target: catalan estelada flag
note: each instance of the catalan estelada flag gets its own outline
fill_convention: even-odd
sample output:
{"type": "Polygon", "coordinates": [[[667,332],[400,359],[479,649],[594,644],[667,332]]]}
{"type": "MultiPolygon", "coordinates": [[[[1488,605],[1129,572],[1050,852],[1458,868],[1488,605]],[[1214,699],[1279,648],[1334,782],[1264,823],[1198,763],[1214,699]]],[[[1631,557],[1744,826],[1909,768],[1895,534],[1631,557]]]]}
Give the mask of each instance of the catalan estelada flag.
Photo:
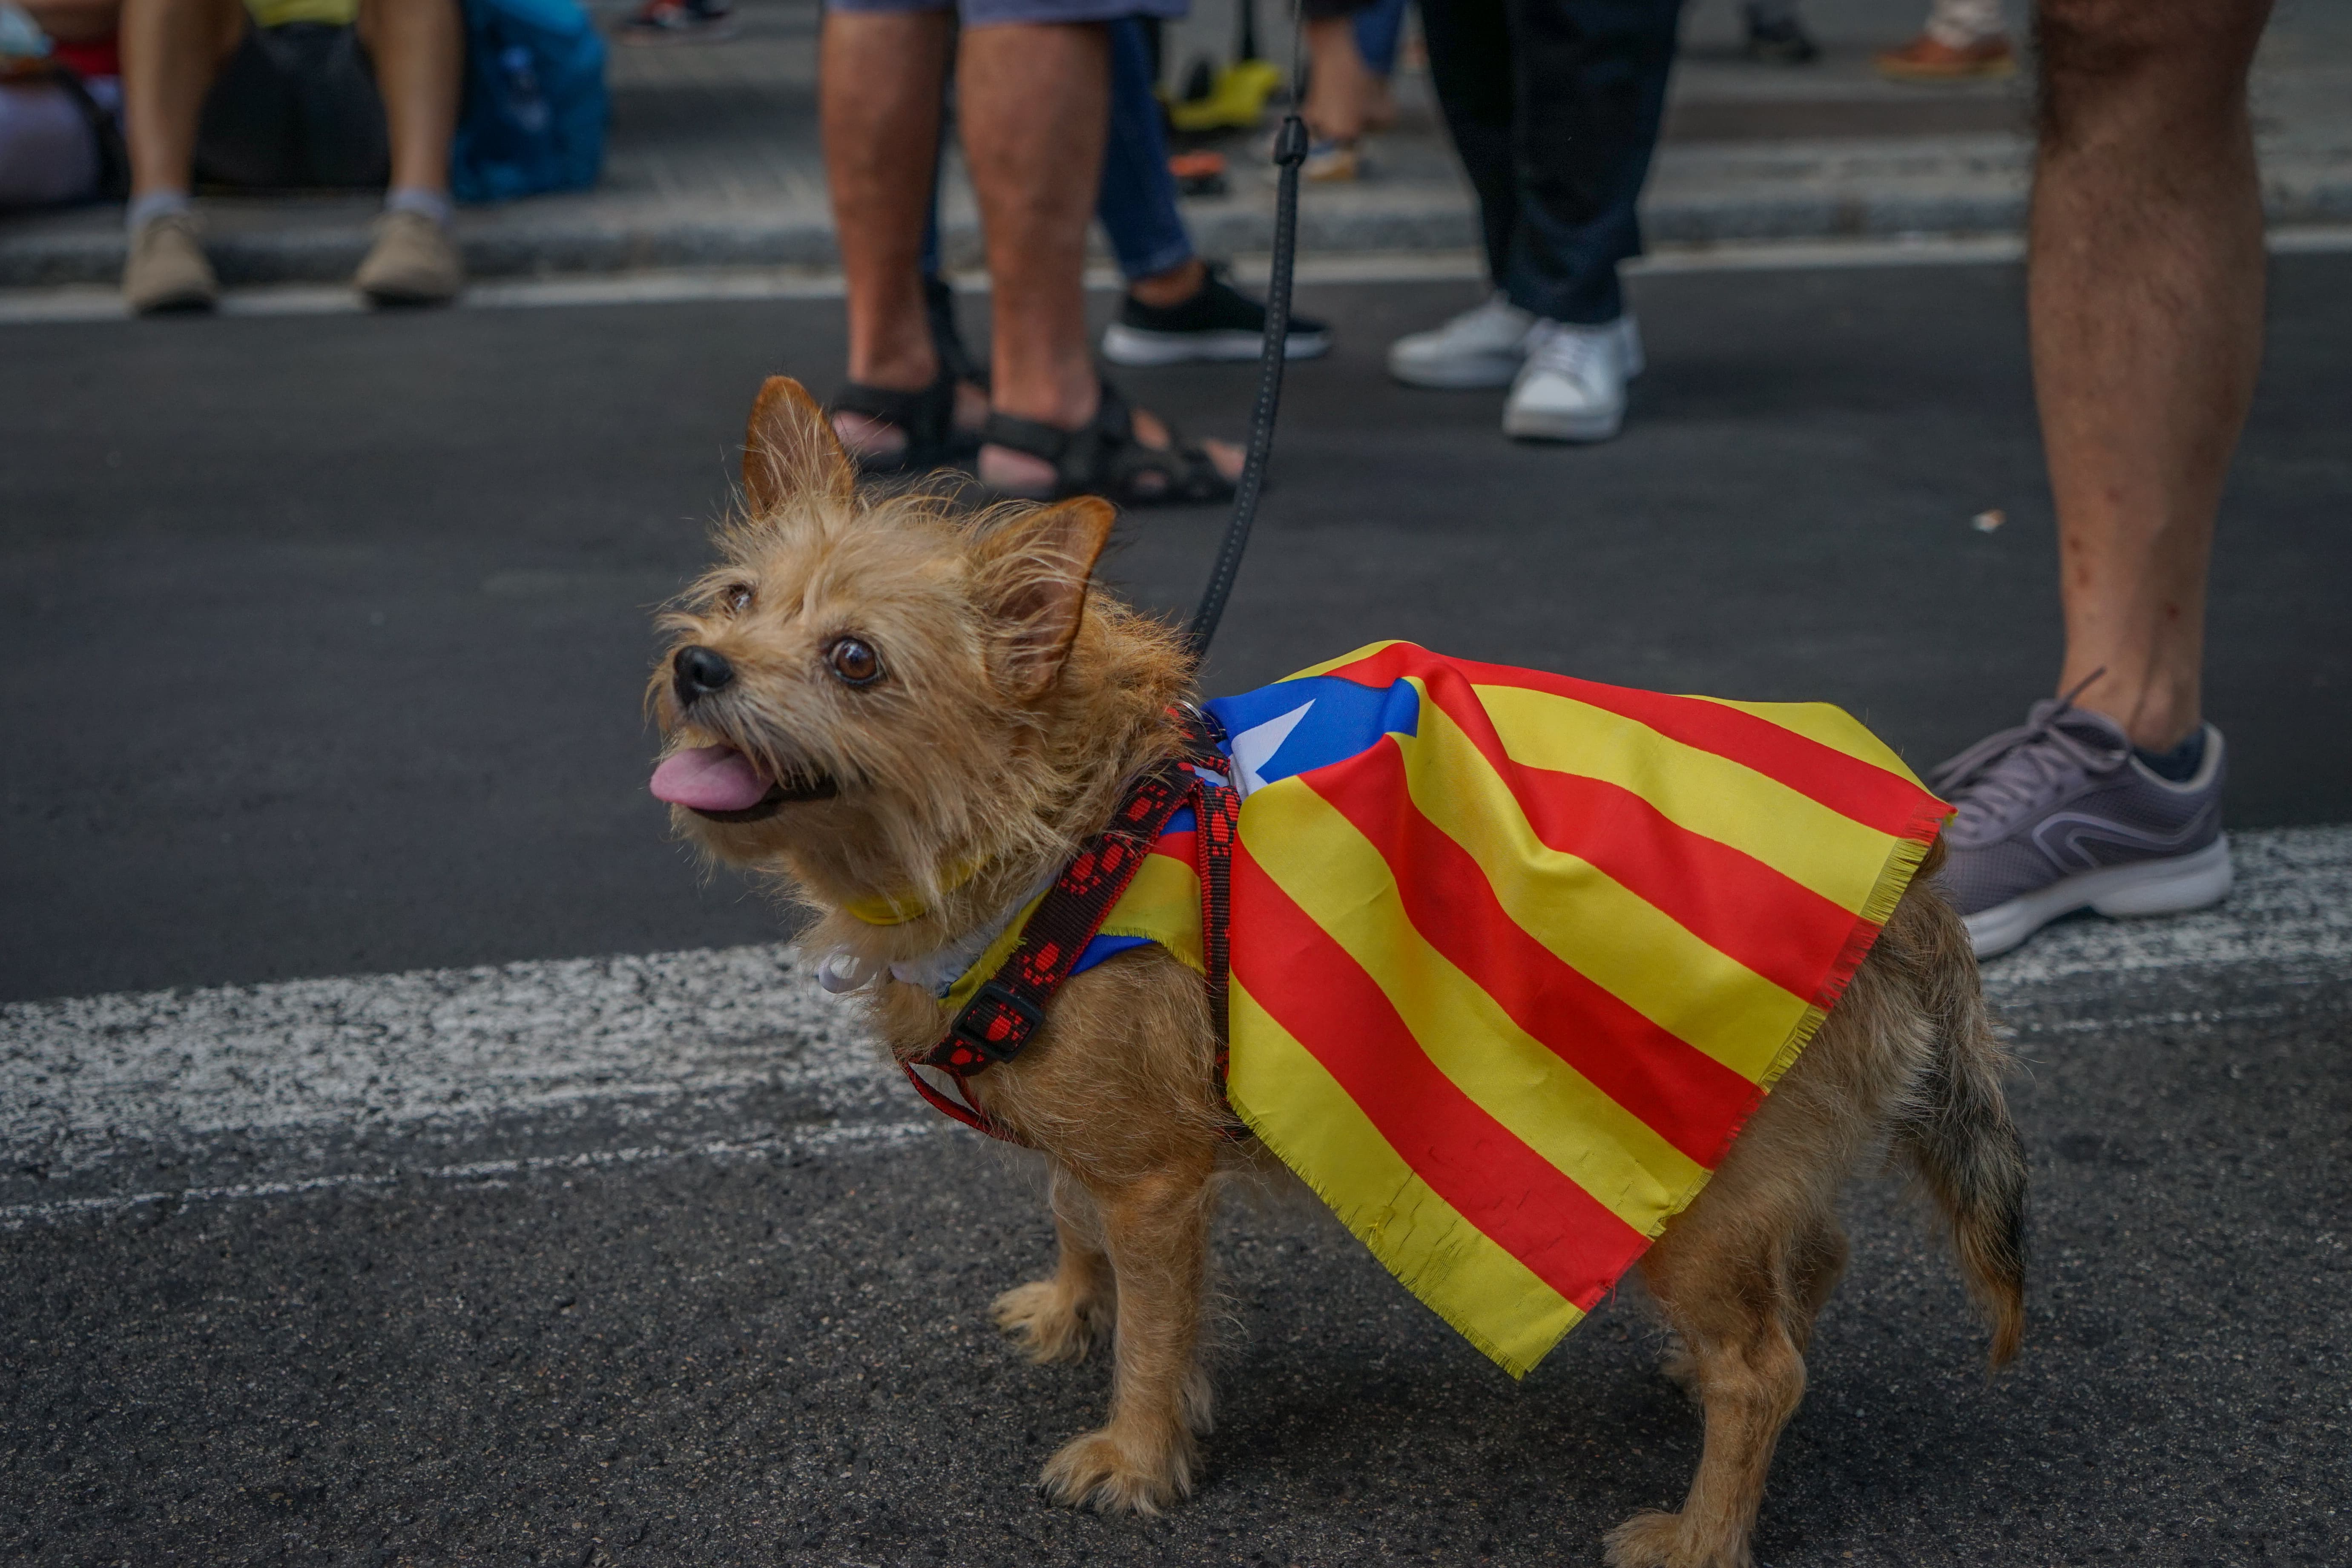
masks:
{"type": "MultiPolygon", "coordinates": [[[[1815,1033],[1902,896],[1948,811],[1874,736],[1837,708],[1663,695],[1440,656],[1389,642],[1207,708],[1225,729],[1232,784],[1244,795],[1231,887],[1228,1100],[1235,1112],[1416,1295],[1513,1375],[1524,1374],[1591,1310],[1705,1184],[1744,1122],[1815,1033]]],[[[1192,812],[1172,818],[1076,965],[1080,971],[1144,942],[1204,969],[1192,812]]],[[[959,1010],[1015,949],[1042,890],[940,995],[959,1010]]]]}
{"type": "Polygon", "coordinates": [[[1523,1375],[1591,1309],[1705,1184],[1748,1115],[1803,1048],[1872,945],[1948,813],[1893,752],[1843,710],[1822,704],[1757,704],[1651,693],[1439,656],[1389,642],[1209,708],[1225,728],[1243,802],[1232,882],[1229,1100],[1238,1115],[1417,1296],[1513,1375],[1523,1375]]]}

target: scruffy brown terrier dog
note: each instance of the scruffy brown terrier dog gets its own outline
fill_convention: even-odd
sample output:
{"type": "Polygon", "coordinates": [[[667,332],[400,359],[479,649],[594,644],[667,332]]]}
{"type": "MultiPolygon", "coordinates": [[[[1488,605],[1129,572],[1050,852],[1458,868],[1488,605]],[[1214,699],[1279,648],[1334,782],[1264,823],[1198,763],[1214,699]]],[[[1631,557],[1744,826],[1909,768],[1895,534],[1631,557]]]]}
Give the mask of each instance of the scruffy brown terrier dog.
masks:
{"type": "MultiPolygon", "coordinates": [[[[961,516],[937,498],[863,494],[824,418],[797,384],[777,377],[761,391],[746,446],[747,516],[721,533],[722,561],[662,621],[676,642],[652,680],[677,826],[718,858],[782,879],[821,917],[807,944],[852,951],[868,973],[935,952],[1002,915],[1108,822],[1125,782],[1179,750],[1168,708],[1191,695],[1192,662],[1179,636],[1089,585],[1113,513],[1091,499],[961,516]],[[877,925],[845,911],[881,900],[921,914],[877,925]]],[[[1809,1331],[1847,1260],[1835,1197],[1854,1167],[1890,1144],[1948,1216],[1968,1284],[1992,1323],[1991,1361],[2006,1362],[2021,1338],[2023,1159],[1999,1084],[2005,1059],[1990,1031],[1962,924],[1921,875],[1816,1038],[1755,1114],[1710,1183],[1642,1258],[1639,1269],[1680,1344],[1671,1368],[1705,1412],[1704,1453],[1682,1510],[1636,1514],[1609,1538],[1612,1564],[1745,1565],[1771,1450],[1801,1396],[1809,1331]]],[[[1208,999],[1200,977],[1156,946],[1139,947],[1071,979],[1024,1054],[970,1080],[986,1112],[1046,1157],[1061,1255],[1055,1273],[999,1297],[994,1316],[1041,1361],[1074,1360],[1108,1336],[1117,1363],[1109,1420],[1052,1456],[1043,1479],[1058,1500],[1149,1514],[1190,1493],[1212,1403],[1199,1355],[1211,1215],[1220,1176],[1265,1157],[1226,1137],[1208,999]]],[[[929,988],[887,979],[863,993],[880,1037],[901,1061],[930,1048],[948,1021],[929,988]]]]}

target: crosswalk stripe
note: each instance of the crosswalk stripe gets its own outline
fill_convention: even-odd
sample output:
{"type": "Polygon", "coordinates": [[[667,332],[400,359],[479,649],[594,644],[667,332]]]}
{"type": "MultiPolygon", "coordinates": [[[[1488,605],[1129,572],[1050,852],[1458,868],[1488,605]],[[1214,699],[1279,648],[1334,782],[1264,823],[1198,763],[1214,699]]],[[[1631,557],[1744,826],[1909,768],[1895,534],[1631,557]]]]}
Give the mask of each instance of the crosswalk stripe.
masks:
{"type": "MultiPolygon", "coordinates": [[[[676,1142],[407,1169],[323,1173],[0,1206],[0,1226],[163,1201],[215,1201],[382,1184],[401,1179],[488,1180],[510,1172],[863,1148],[926,1128],[842,1001],[825,996],[788,948],[767,945],[0,1004],[0,1162],[100,1179],[110,1152],[132,1144],[197,1146],[225,1136],[367,1126],[393,1130],[560,1116],[601,1108],[652,1109],[751,1090],[783,1090],[809,1119],[772,1137],[676,1142]]],[[[2257,965],[2285,979],[2352,980],[2352,826],[2263,830],[2233,836],[2239,881],[2227,903],[2210,911],[2163,920],[2066,921],[1985,968],[1994,1001],[2091,997],[2158,976],[2257,965]]]]}
{"type": "Polygon", "coordinates": [[[0,1006],[0,1149],[68,1171],[124,1141],[184,1142],[229,1131],[275,1131],[351,1123],[378,1125],[551,1111],[590,1101],[659,1100],[758,1085],[806,1093],[829,1112],[879,1106],[887,1079],[845,1005],[824,996],[782,945],[760,946],[97,996],[0,1006]]]}
{"type": "Polygon", "coordinates": [[[331,1191],[382,1187],[410,1181],[488,1184],[504,1177],[548,1172],[667,1164],[688,1160],[723,1161],[889,1146],[934,1134],[950,1125],[935,1118],[923,1121],[863,1124],[846,1123],[801,1130],[786,1136],[744,1141],[720,1141],[683,1147],[647,1146],[463,1163],[445,1166],[373,1173],[343,1173],[301,1179],[165,1189],[0,1206],[0,1230],[18,1229],[34,1223],[99,1213],[110,1214],[163,1203],[193,1204],[309,1194],[331,1191]]]}
{"type": "Polygon", "coordinates": [[[1986,964],[1986,981],[1996,998],[2033,985],[2107,978],[2124,980],[2153,971],[2263,964],[2282,966],[2336,978],[2352,978],[2352,826],[2329,826],[2231,834],[2236,884],[2224,904],[2195,914],[2151,920],[2082,920],[2043,931],[2019,951],[1986,964]]]}

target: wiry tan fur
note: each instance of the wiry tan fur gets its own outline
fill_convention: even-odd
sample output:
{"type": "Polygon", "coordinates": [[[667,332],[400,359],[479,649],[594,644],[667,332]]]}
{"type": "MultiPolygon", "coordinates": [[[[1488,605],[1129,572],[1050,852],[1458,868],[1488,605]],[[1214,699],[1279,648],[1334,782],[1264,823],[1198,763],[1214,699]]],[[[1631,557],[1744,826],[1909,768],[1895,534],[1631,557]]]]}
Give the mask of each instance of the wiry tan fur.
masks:
{"type": "MultiPolygon", "coordinates": [[[[1008,507],[966,518],[922,494],[863,495],[815,404],[782,377],[764,387],[746,444],[747,516],[720,535],[721,563],[663,620],[677,645],[712,647],[735,666],[736,681],[682,708],[666,659],[648,697],[674,745],[733,744],[772,779],[832,779],[835,796],[784,805],[766,820],[728,824],[679,809],[677,827],[717,857],[782,879],[819,914],[810,948],[846,947],[873,965],[929,953],[990,920],[1108,821],[1123,784],[1173,749],[1167,705],[1191,694],[1191,662],[1178,637],[1088,585],[1112,514],[1098,501],[1008,507]],[[826,647],[853,633],[881,654],[884,679],[852,689],[825,668],[826,647]],[[902,925],[867,925],[843,906],[877,898],[921,902],[927,912],[902,925]]],[[[1991,1321],[1994,1363],[2014,1353],[2021,1329],[2023,1158],[1999,1088],[2004,1058],[1990,1027],[1963,927],[1927,883],[1933,857],[1818,1036],[1751,1121],[1709,1185],[1642,1259],[1641,1273],[1676,1337],[1674,1370],[1705,1411],[1704,1457],[1680,1511],[1638,1514],[1611,1534],[1607,1558],[1615,1565],[1743,1565],[1774,1443],[1802,1394],[1804,1345],[1847,1257],[1835,1199],[1846,1175],[1884,1148],[1908,1163],[1950,1221],[1969,1287],[1991,1321]]],[[[1213,1086],[1213,1026],[1200,978],[1155,946],[1129,951],[1069,982],[1024,1055],[971,1080],[985,1109],[1047,1158],[1061,1260],[1055,1275],[1001,1295],[995,1319],[1040,1361],[1075,1360],[1108,1339],[1116,1364],[1109,1419],[1052,1456],[1044,1480],[1061,1501],[1151,1514],[1191,1492],[1211,1411],[1201,1351],[1209,1224],[1220,1173],[1259,1156],[1223,1136],[1229,1117],[1213,1086]]],[[[887,980],[867,993],[875,1026],[900,1060],[931,1047],[947,1021],[928,990],[887,980]]]]}

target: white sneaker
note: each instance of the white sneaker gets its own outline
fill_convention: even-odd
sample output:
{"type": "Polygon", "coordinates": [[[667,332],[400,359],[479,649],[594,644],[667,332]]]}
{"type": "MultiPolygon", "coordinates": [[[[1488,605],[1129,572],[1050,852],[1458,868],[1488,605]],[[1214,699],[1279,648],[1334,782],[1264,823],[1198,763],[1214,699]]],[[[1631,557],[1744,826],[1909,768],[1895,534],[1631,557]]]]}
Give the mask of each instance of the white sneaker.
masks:
{"type": "Polygon", "coordinates": [[[1610,324],[1589,326],[1549,321],[1538,321],[1527,333],[1524,363],[1515,380],[1502,419],[1504,433],[1513,437],[1579,442],[1604,441],[1619,434],[1626,406],[1626,384],[1644,368],[1637,323],[1629,312],[1610,324]]]}
{"type": "Polygon", "coordinates": [[[1512,305],[1499,290],[1486,302],[1454,318],[1436,330],[1406,335],[1391,343],[1387,361],[1390,373],[1397,380],[1410,385],[1443,389],[1473,389],[1509,385],[1522,363],[1524,340],[1538,318],[1512,305]]]}

